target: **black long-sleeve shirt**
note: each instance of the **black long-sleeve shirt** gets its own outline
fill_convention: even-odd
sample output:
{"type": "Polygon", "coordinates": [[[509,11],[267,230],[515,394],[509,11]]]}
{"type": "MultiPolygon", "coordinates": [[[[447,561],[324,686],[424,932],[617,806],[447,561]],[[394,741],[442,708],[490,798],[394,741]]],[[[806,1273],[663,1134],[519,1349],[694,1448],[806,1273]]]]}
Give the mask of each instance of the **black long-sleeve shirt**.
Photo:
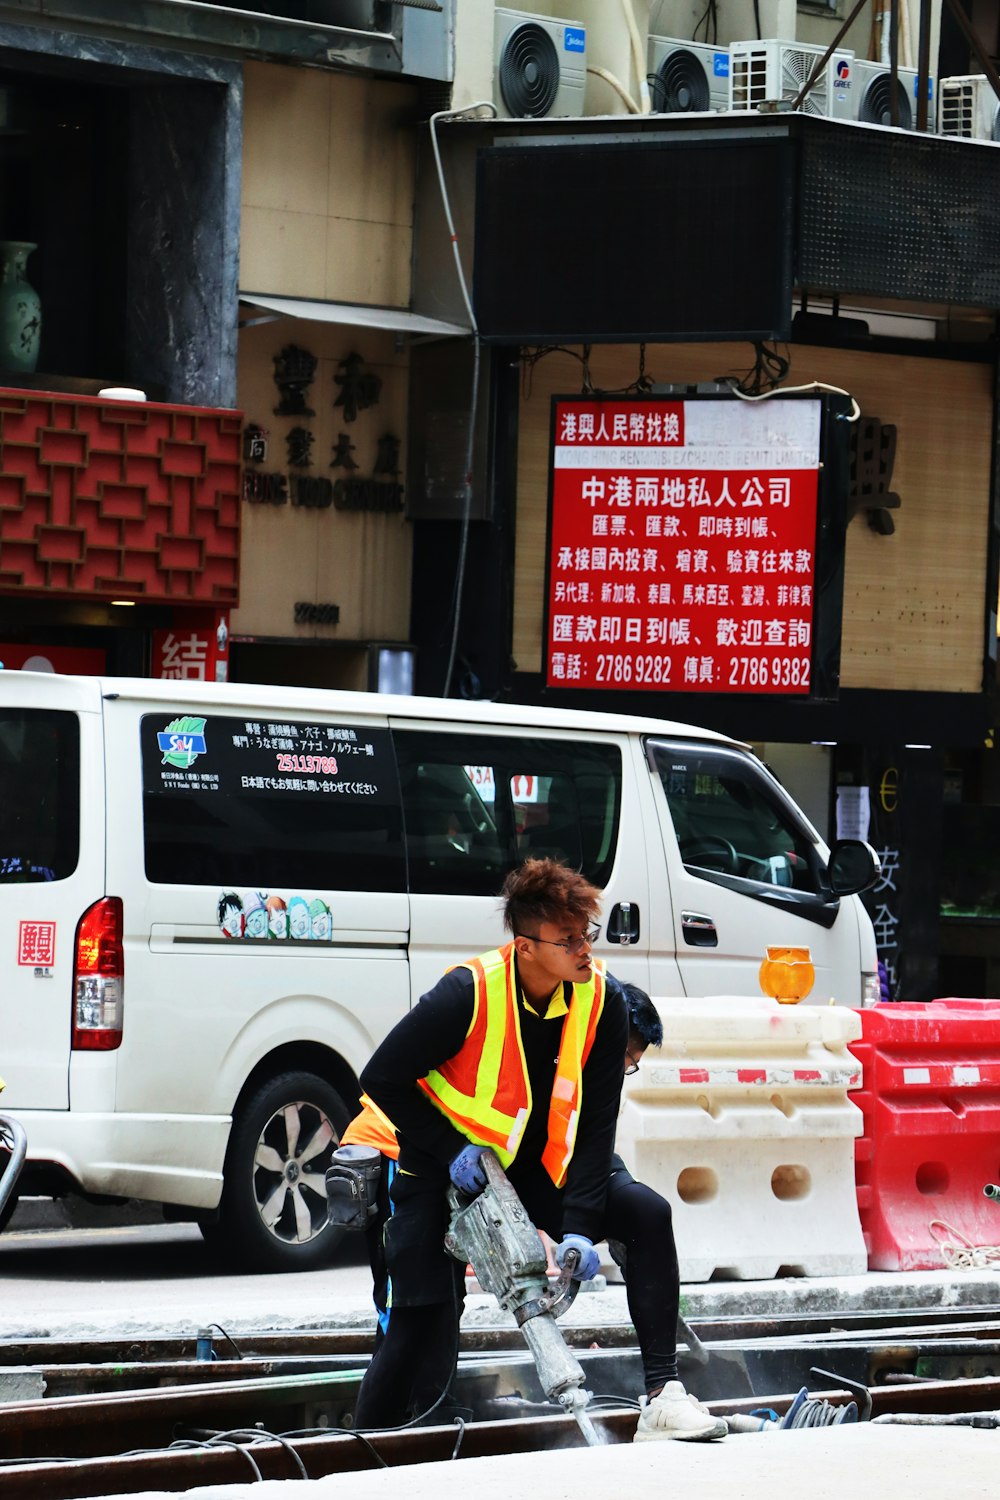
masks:
{"type": "MultiPolygon", "coordinates": [[[[540,1159],[546,1142],[549,1107],[565,1013],[545,1019],[518,997],[520,1029],[533,1103],[515,1159],[506,1174],[538,1226],[556,1233],[578,1233],[594,1240],[601,1232],[622,1082],[628,1031],[626,1006],[618,981],[608,974],[605,1004],[583,1072],[580,1112],[575,1145],[564,1187],[557,1195],[540,1159]]],[[[446,1187],[449,1163],[468,1141],[417,1086],[417,1082],[460,1051],[472,1021],[476,983],[469,968],[459,967],[446,974],[390,1032],[361,1074],[362,1088],[395,1124],[400,1146],[399,1169],[423,1177],[437,1178],[446,1187]]],[[[563,998],[569,1003],[571,986],[566,984],[563,998]]]]}

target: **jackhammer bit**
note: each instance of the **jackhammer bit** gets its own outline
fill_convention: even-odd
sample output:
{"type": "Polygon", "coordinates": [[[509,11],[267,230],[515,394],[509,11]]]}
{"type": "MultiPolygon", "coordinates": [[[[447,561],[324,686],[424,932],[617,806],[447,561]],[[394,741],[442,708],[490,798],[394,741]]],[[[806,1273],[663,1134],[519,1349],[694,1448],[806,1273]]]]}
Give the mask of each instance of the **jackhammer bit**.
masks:
{"type": "Polygon", "coordinates": [[[554,1319],[573,1303],[579,1283],[573,1279],[581,1260],[577,1251],[570,1252],[554,1286],[549,1287],[545,1250],[539,1235],[494,1154],[486,1150],[480,1159],[488,1186],[471,1199],[454,1188],[449,1189],[451,1218],[444,1248],[460,1262],[470,1264],[483,1290],[494,1295],[501,1307],[512,1313],[528,1344],[544,1392],[574,1417],[588,1446],[602,1443],[586,1410],[591,1394],[582,1390],[587,1376],[568,1348],[554,1319]]]}

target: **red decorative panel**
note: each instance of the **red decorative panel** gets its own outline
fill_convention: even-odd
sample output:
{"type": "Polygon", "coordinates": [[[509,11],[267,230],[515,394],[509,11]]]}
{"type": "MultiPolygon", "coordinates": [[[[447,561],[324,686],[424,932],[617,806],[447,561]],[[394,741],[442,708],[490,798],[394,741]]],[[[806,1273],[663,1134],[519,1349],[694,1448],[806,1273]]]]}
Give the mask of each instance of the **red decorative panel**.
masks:
{"type": "Polygon", "coordinates": [[[0,390],[0,591],[236,606],[239,601],[239,568],[242,416],[238,411],[112,401],[40,392],[0,390]]]}

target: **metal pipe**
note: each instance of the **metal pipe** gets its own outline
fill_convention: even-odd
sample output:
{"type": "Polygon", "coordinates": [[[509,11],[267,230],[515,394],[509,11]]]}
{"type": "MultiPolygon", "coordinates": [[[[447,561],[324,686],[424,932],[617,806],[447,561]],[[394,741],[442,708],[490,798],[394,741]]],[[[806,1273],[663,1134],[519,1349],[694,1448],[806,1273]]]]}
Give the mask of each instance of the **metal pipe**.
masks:
{"type": "Polygon", "coordinates": [[[999,100],[1000,98],[1000,75],[987,54],[958,0],[947,0],[948,7],[993,88],[999,100]]]}
{"type": "Polygon", "coordinates": [[[832,55],[861,11],[867,4],[869,0],[857,0],[853,10],[843,23],[803,86],[792,104],[792,109],[797,110],[822,73],[832,55]]]}
{"type": "Polygon", "coordinates": [[[928,132],[928,110],[930,61],[931,0],[921,0],[918,41],[917,106],[916,126],[918,131],[928,132]]]}
{"type": "Polygon", "coordinates": [[[899,1],[891,0],[890,11],[890,35],[889,44],[890,80],[890,124],[894,127],[899,127],[898,70],[899,1]]]}

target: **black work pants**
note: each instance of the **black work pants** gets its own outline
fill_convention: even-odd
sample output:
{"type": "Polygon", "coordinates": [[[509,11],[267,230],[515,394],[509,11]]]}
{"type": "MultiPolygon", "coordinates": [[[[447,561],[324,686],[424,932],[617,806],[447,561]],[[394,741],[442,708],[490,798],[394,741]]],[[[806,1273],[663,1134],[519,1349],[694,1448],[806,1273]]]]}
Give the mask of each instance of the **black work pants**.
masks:
{"type": "MultiPolygon", "coordinates": [[[[394,1426],[423,1413],[448,1390],[457,1359],[459,1326],[464,1299],[463,1269],[442,1248],[448,1216],[446,1196],[441,1186],[401,1173],[393,1183],[393,1211],[385,1227],[385,1251],[392,1288],[392,1305],[386,1334],[376,1351],[361,1386],[354,1419],[358,1428],[394,1426]]],[[[625,1277],[628,1308],[637,1334],[647,1393],[657,1390],[669,1379],[676,1378],[676,1329],[679,1304],[679,1273],[669,1204],[658,1192],[635,1180],[616,1155],[610,1173],[603,1228],[625,1277]]],[[[557,1240],[562,1234],[557,1192],[540,1192],[536,1203],[522,1190],[522,1202],[536,1224],[557,1240]]]]}

